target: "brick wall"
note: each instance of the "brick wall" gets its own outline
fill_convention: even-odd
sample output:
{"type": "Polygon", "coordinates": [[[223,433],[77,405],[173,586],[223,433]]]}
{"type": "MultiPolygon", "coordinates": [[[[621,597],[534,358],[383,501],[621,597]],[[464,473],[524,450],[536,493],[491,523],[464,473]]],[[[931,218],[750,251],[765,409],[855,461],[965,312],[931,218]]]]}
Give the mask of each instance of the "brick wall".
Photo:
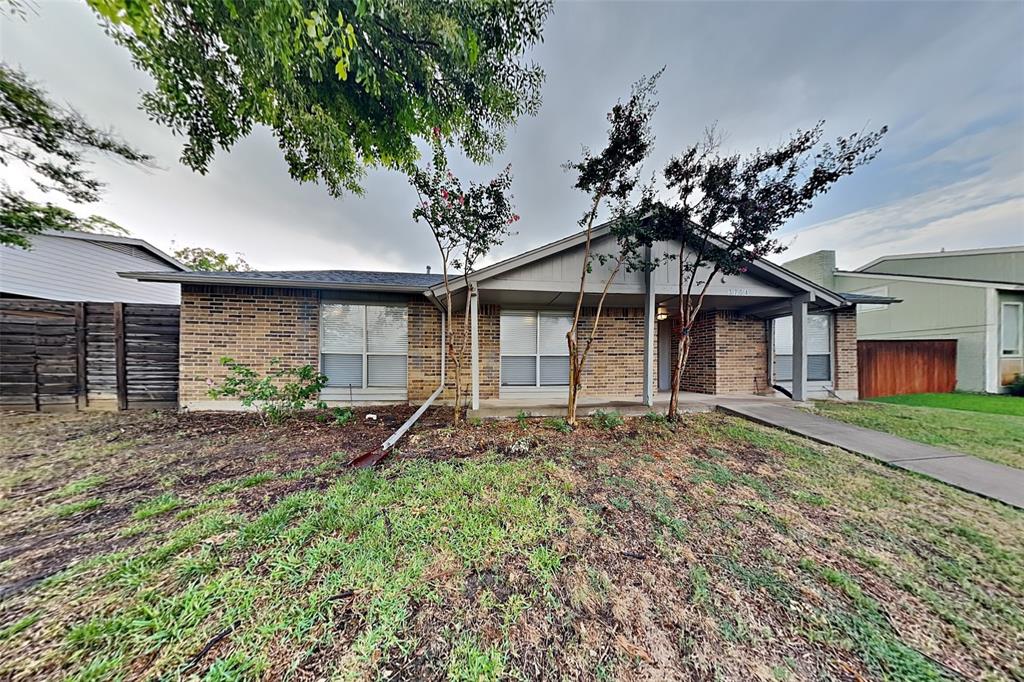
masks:
{"type": "MultiPolygon", "coordinates": [[[[410,402],[418,402],[426,399],[438,387],[440,380],[440,312],[428,301],[411,301],[409,311],[409,377],[408,394],[410,402]]],[[[480,399],[497,399],[499,392],[500,309],[493,305],[481,305],[478,312],[478,341],[480,365],[480,399]]],[[[462,373],[464,394],[468,399],[471,395],[471,341],[467,336],[462,373]]],[[[454,365],[449,358],[446,362],[447,387],[440,399],[449,400],[453,398],[454,365]]],[[[454,340],[457,346],[461,341],[464,311],[460,309],[453,312],[454,340]]]]}
{"type": "Polygon", "coordinates": [[[835,391],[858,391],[857,342],[857,325],[856,308],[852,306],[836,311],[834,319],[834,326],[835,376],[836,380],[835,391]]]}
{"type": "MultiPolygon", "coordinates": [[[[628,397],[643,398],[644,312],[642,308],[604,308],[602,313],[594,343],[591,349],[583,375],[583,395],[628,397]]],[[[581,316],[580,337],[589,333],[596,310],[589,309],[581,316]]]]}
{"type": "Polygon", "coordinates": [[[716,393],[722,394],[733,393],[752,394],[766,390],[768,382],[766,323],[761,319],[742,316],[723,311],[715,314],[715,333],[716,393]]]}
{"type": "Polygon", "coordinates": [[[217,383],[228,373],[220,363],[220,358],[227,356],[244,363],[262,374],[271,369],[270,360],[278,357],[285,365],[317,364],[318,358],[319,310],[317,291],[308,290],[182,285],[181,297],[180,366],[179,402],[183,403],[199,400],[208,400],[209,381],[217,383]]]}
{"type": "MultiPolygon", "coordinates": [[[[700,314],[692,330],[689,356],[683,371],[681,390],[712,394],[733,393],[754,393],[765,389],[768,381],[766,324],[761,319],[740,316],[726,311],[707,311],[700,314]]],[[[673,327],[674,336],[672,346],[672,362],[676,362],[679,348],[678,327],[673,327]]]]}

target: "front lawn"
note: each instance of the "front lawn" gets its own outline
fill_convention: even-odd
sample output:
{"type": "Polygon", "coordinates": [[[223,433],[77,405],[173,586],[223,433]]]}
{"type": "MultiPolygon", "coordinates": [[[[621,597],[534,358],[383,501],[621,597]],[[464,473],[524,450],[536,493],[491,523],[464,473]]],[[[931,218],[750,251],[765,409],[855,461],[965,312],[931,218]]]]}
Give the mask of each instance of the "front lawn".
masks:
{"type": "Polygon", "coordinates": [[[1024,629],[1024,512],[829,448],[717,414],[692,416],[676,427],[632,418],[610,430],[591,424],[567,435],[551,420],[489,422],[454,430],[434,411],[378,470],[349,472],[343,462],[387,434],[408,410],[376,410],[381,419],[331,427],[304,415],[281,426],[262,428],[248,415],[100,414],[12,416],[0,420],[0,597],[0,679],[598,679],[873,679],[1012,678],[1024,675],[1019,635],[1024,629]]]}
{"type": "MultiPolygon", "coordinates": [[[[821,415],[859,426],[888,433],[919,442],[973,455],[986,460],[1024,469],[1024,419],[1006,414],[882,403],[873,401],[855,402],[816,401],[813,410],[821,415]]],[[[1007,402],[1023,400],[1019,398],[1005,398],[1007,402]]]]}
{"type": "Polygon", "coordinates": [[[967,393],[926,393],[880,397],[871,400],[878,402],[909,406],[940,408],[1024,417],[1024,398],[1006,395],[967,393]]]}

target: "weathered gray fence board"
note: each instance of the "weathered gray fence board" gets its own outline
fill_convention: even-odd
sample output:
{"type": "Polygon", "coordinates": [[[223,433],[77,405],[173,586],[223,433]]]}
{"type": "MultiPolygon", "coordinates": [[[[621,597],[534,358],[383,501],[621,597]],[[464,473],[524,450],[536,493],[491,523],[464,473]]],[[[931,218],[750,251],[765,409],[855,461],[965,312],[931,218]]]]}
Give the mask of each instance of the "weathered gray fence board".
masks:
{"type": "Polygon", "coordinates": [[[58,302],[0,298],[0,405],[5,409],[64,409],[76,406],[135,408],[176,404],[178,387],[178,349],[179,307],[174,305],[58,302]]]}

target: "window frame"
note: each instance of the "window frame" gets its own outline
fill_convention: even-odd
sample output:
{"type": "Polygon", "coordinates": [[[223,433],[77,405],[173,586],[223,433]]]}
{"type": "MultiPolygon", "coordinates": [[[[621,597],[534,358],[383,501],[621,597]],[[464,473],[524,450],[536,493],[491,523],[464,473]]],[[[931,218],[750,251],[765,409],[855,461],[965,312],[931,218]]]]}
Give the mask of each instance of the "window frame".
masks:
{"type": "Polygon", "coordinates": [[[340,300],[322,301],[318,311],[318,328],[319,332],[318,347],[318,371],[322,373],[323,365],[323,358],[324,354],[341,355],[360,355],[362,359],[361,375],[362,379],[361,386],[353,386],[327,383],[324,388],[362,390],[370,389],[379,390],[408,390],[408,305],[403,303],[367,302],[356,302],[340,300]],[[324,331],[323,327],[324,317],[323,312],[326,306],[359,306],[362,310],[362,336],[361,353],[331,353],[323,350],[324,331]],[[406,349],[404,353],[398,352],[370,352],[368,348],[368,307],[390,307],[401,308],[405,310],[406,333],[406,349]],[[370,385],[368,382],[369,356],[400,356],[406,358],[406,379],[404,384],[400,386],[384,386],[370,385]]]}
{"type": "Polygon", "coordinates": [[[1024,302],[1018,301],[1000,301],[999,336],[999,357],[1014,358],[1024,356],[1024,302]],[[1003,346],[1003,333],[1005,326],[1006,319],[1004,311],[1010,307],[1015,307],[1017,311],[1017,344],[1015,349],[1008,349],[1003,346]]]}
{"type": "MultiPolygon", "coordinates": [[[[835,316],[833,312],[818,313],[814,312],[808,312],[808,317],[822,317],[827,318],[828,322],[827,336],[828,340],[829,375],[828,379],[815,379],[807,378],[807,383],[813,385],[834,385],[836,374],[835,329],[835,316]]],[[[770,344],[770,351],[769,364],[772,383],[792,383],[792,372],[789,379],[780,379],[776,373],[777,357],[781,354],[777,353],[775,334],[775,326],[781,319],[788,319],[792,325],[792,315],[784,315],[770,320],[769,330],[770,344]]],[[[807,353],[808,357],[826,355],[822,353],[807,353]]],[[[793,354],[791,349],[790,353],[781,355],[791,357],[793,354]]]]}
{"type": "Polygon", "coordinates": [[[569,383],[561,384],[541,384],[541,357],[564,357],[568,362],[569,354],[568,345],[565,346],[564,353],[555,354],[541,353],[541,317],[572,317],[571,313],[567,311],[555,310],[525,309],[510,309],[499,312],[499,388],[504,389],[546,389],[557,390],[569,387],[569,383]],[[500,337],[500,331],[501,317],[505,314],[520,314],[529,313],[533,315],[535,323],[535,351],[531,353],[507,353],[501,348],[500,337]],[[534,357],[534,384],[506,384],[503,380],[504,375],[503,368],[505,357],[534,357]]]}

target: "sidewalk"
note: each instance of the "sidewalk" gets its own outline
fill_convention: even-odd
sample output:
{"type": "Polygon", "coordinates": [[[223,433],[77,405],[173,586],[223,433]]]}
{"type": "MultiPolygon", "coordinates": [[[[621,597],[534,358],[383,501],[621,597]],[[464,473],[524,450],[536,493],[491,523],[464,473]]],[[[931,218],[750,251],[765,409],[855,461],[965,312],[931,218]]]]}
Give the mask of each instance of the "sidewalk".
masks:
{"type": "Polygon", "coordinates": [[[1024,509],[1024,471],[971,456],[911,441],[888,434],[840,422],[788,406],[774,404],[735,403],[718,405],[722,411],[883,462],[889,465],[922,474],[961,489],[1024,509]]]}

